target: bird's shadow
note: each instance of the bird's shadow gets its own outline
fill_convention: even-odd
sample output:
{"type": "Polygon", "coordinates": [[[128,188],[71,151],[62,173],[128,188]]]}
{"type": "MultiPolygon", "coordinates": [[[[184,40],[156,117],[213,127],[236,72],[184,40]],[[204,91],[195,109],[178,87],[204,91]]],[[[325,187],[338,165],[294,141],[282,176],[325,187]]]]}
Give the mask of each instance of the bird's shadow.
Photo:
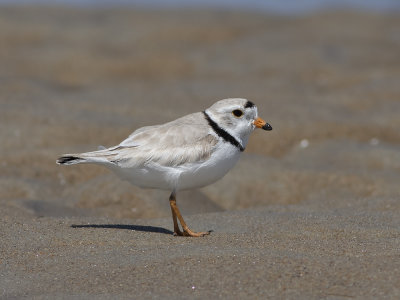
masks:
{"type": "Polygon", "coordinates": [[[168,234],[172,235],[174,233],[173,232],[167,229],[160,227],[151,226],[137,225],[115,224],[92,224],[78,225],[74,224],[70,226],[73,228],[93,228],[114,229],[123,229],[136,231],[149,232],[168,234]]]}

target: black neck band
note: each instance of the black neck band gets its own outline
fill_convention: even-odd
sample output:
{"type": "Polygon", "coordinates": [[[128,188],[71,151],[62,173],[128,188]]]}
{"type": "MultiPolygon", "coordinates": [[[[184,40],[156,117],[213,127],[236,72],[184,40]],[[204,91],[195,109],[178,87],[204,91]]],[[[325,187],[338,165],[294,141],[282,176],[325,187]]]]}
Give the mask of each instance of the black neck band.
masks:
{"type": "Polygon", "coordinates": [[[203,113],[208,123],[212,128],[217,135],[221,137],[227,142],[231,143],[232,145],[236,147],[237,147],[242,153],[245,149],[236,138],[223,129],[216,123],[215,123],[205,111],[203,111],[203,113]]]}

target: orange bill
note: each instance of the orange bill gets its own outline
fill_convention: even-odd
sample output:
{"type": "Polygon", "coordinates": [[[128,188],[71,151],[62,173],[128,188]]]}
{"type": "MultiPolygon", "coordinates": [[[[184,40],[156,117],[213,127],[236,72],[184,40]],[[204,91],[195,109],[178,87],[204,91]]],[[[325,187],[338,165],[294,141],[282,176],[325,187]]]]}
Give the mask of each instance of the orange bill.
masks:
{"type": "Polygon", "coordinates": [[[258,118],[254,120],[254,125],[258,128],[260,128],[268,131],[272,130],[272,129],[271,125],[267,123],[267,122],[262,119],[258,117],[258,118]]]}

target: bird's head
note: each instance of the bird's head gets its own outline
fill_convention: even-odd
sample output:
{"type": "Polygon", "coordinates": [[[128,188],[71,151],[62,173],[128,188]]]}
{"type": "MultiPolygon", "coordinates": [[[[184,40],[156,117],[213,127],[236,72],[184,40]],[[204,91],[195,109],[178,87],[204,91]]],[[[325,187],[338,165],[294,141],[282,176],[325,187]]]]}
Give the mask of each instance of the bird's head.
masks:
{"type": "Polygon", "coordinates": [[[246,144],[250,133],[256,128],[260,128],[268,131],[272,130],[272,126],[259,117],[258,114],[256,105],[247,99],[239,98],[232,98],[221,100],[215,103],[205,111],[216,124],[233,136],[241,140],[246,144]]]}

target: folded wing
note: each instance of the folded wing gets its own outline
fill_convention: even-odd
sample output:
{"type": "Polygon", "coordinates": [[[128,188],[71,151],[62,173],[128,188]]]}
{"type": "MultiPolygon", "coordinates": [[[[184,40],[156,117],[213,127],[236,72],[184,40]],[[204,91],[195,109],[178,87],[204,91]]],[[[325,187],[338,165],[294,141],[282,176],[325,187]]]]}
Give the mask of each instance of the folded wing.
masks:
{"type": "Polygon", "coordinates": [[[207,160],[215,149],[218,139],[212,132],[207,122],[201,113],[195,113],[165,124],[161,125],[143,127],[135,131],[125,140],[118,145],[107,149],[103,149],[96,151],[78,154],[67,154],[59,158],[57,162],[61,164],[92,163],[107,165],[112,164],[117,165],[123,168],[138,167],[148,164],[156,164],[166,167],[170,166],[173,167],[195,162],[207,160]]]}

